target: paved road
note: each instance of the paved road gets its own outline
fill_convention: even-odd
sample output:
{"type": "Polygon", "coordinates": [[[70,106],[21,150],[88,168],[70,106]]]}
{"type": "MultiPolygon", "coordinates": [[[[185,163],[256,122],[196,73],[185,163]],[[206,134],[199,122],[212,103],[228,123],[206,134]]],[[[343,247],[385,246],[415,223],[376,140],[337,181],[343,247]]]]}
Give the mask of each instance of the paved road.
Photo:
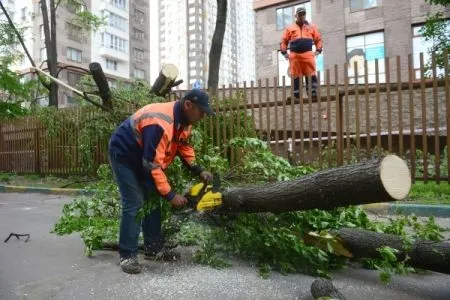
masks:
{"type": "MultiPolygon", "coordinates": [[[[8,243],[0,243],[0,299],[200,299],[311,299],[309,287],[315,278],[303,275],[294,275],[284,276],[273,272],[268,280],[259,278],[255,268],[244,263],[234,262],[233,267],[223,270],[216,270],[209,267],[193,264],[190,259],[191,249],[183,248],[183,260],[177,263],[145,262],[144,273],[137,275],[127,275],[119,270],[116,252],[98,252],[95,258],[85,258],[82,243],[77,235],[59,237],[48,232],[60,213],[63,204],[71,197],[33,194],[0,193],[0,239],[5,239],[10,232],[23,233],[31,233],[31,239],[27,244],[22,240],[11,239],[8,243]]],[[[385,286],[378,281],[376,272],[362,269],[349,268],[333,274],[333,283],[350,299],[450,299],[450,276],[434,273],[396,277],[390,285],[385,286]]]]}

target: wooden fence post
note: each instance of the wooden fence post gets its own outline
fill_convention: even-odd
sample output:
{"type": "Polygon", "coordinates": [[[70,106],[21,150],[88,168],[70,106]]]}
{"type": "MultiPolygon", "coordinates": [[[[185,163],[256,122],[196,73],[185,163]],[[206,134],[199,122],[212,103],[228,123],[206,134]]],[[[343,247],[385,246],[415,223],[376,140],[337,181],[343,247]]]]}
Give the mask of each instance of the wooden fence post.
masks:
{"type": "Polygon", "coordinates": [[[36,174],[40,174],[41,173],[40,154],[40,143],[39,128],[38,126],[35,130],[34,138],[35,152],[35,172],[36,174]]]}

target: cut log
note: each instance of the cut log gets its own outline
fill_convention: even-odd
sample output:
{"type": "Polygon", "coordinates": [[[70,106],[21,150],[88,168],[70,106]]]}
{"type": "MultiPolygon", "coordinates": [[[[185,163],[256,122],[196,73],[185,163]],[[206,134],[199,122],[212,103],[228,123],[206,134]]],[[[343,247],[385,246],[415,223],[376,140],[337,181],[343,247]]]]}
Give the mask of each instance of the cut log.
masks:
{"type": "Polygon", "coordinates": [[[311,294],[315,300],[324,299],[333,299],[346,300],[345,296],[337,289],[334,286],[330,280],[322,278],[317,278],[319,279],[315,279],[310,288],[311,294]]]}
{"type": "Polygon", "coordinates": [[[411,258],[406,263],[413,267],[443,273],[450,274],[450,243],[446,242],[437,242],[419,239],[416,239],[407,253],[404,248],[404,243],[401,236],[381,233],[355,228],[342,228],[331,233],[337,235],[341,240],[345,248],[352,254],[354,258],[381,258],[381,254],[376,250],[384,246],[388,246],[399,251],[396,256],[400,260],[404,260],[406,254],[411,258]]]}
{"type": "Polygon", "coordinates": [[[395,155],[388,155],[384,157],[370,160],[356,164],[343,166],[319,172],[292,180],[281,182],[269,183],[258,186],[232,188],[223,192],[223,205],[220,210],[224,212],[283,212],[316,209],[329,209],[353,205],[401,200],[407,196],[411,187],[411,174],[405,161],[395,155]]]}
{"type": "Polygon", "coordinates": [[[159,74],[159,75],[152,86],[151,91],[153,93],[159,96],[164,97],[169,93],[171,89],[175,84],[175,79],[177,78],[178,74],[178,69],[175,65],[171,64],[167,64],[162,67],[162,68],[159,74]]]}

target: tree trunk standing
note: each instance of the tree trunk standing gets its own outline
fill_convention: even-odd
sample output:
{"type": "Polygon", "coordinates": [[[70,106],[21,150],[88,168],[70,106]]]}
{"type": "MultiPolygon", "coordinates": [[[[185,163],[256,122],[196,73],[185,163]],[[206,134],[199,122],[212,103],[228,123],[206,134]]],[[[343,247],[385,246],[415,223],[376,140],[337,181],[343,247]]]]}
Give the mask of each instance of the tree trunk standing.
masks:
{"type": "Polygon", "coordinates": [[[208,88],[213,96],[217,93],[219,77],[220,63],[224,36],[226,28],[227,8],[227,0],[217,0],[217,14],[215,30],[213,36],[209,56],[208,88]]]}
{"type": "Polygon", "coordinates": [[[275,213],[314,209],[329,209],[362,204],[400,200],[407,196],[411,187],[411,176],[406,162],[393,154],[388,156],[357,164],[344,166],[319,172],[292,180],[283,182],[269,183],[259,186],[242,187],[230,189],[223,192],[223,205],[220,210],[226,212],[271,212],[275,213]]]}
{"type": "MultiPolygon", "coordinates": [[[[375,249],[386,246],[399,250],[396,256],[400,261],[405,259],[405,252],[403,238],[397,235],[381,233],[355,228],[342,228],[331,233],[340,237],[346,249],[350,251],[354,258],[381,258],[380,253],[375,249]]],[[[410,258],[407,262],[407,264],[416,268],[424,269],[443,273],[450,274],[450,243],[446,242],[436,242],[418,239],[413,243],[409,252],[406,252],[410,258]]]]}
{"type": "MultiPolygon", "coordinates": [[[[45,0],[40,1],[43,20],[45,42],[47,57],[47,65],[51,76],[56,77],[57,73],[57,58],[56,35],[56,11],[55,4],[54,0],[50,0],[49,4],[50,6],[50,25],[49,23],[48,8],[45,0]]],[[[58,107],[58,84],[53,81],[50,82],[49,99],[49,106],[53,106],[58,107]]]]}

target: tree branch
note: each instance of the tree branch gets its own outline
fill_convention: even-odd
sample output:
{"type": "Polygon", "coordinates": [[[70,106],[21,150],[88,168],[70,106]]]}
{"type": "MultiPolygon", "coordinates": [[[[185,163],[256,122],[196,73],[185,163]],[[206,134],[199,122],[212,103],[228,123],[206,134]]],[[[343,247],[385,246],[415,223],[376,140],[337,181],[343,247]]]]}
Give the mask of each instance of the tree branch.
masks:
{"type": "Polygon", "coordinates": [[[58,1],[55,6],[55,12],[58,7],[61,1],[62,0],[58,0],[58,1]]]}

